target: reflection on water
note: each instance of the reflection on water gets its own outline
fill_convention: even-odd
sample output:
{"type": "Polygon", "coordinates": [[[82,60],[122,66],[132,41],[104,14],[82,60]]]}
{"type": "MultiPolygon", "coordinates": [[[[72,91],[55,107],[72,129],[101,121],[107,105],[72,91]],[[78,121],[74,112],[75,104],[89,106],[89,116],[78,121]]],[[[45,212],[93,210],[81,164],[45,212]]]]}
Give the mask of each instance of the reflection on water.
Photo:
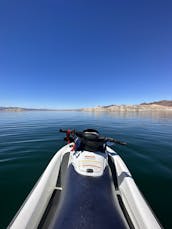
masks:
{"type": "Polygon", "coordinates": [[[0,200],[0,213],[1,217],[0,224],[1,228],[5,228],[8,224],[41,174],[44,170],[53,154],[64,144],[63,137],[65,136],[57,131],[61,128],[69,128],[79,130],[90,128],[95,128],[99,130],[102,135],[116,138],[122,141],[126,141],[128,145],[124,147],[115,145],[111,146],[119,153],[126,163],[136,182],[155,213],[165,227],[170,229],[172,228],[171,217],[171,198],[172,174],[172,143],[171,139],[172,133],[172,112],[163,111],[145,112],[85,112],[87,111],[57,112],[0,112],[0,200]],[[13,189],[13,195],[10,194],[13,189]]]}
{"type": "Polygon", "coordinates": [[[93,116],[97,117],[108,116],[116,118],[141,118],[146,119],[144,118],[160,120],[166,119],[172,119],[172,111],[117,111],[113,112],[109,111],[88,111],[83,113],[87,113],[88,116],[93,116]]]}

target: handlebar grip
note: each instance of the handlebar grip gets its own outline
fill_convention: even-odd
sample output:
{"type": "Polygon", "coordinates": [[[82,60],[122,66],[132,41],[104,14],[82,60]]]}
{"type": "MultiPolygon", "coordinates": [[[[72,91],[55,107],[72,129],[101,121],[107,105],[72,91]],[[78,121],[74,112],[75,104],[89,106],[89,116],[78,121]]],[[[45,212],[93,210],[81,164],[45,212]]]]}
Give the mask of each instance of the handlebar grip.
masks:
{"type": "Polygon", "coordinates": [[[126,142],[116,141],[117,144],[123,145],[127,145],[127,143],[126,142]]]}
{"type": "Polygon", "coordinates": [[[127,143],[126,142],[122,142],[118,140],[111,138],[107,138],[107,141],[116,143],[122,145],[127,145],[127,143]]]}
{"type": "Polygon", "coordinates": [[[71,134],[75,133],[75,130],[69,130],[71,129],[66,130],[62,129],[59,129],[59,132],[65,133],[69,133],[67,134],[71,133],[71,134]]]}
{"type": "Polygon", "coordinates": [[[59,129],[59,132],[66,133],[67,133],[67,130],[61,129],[59,129]]]}

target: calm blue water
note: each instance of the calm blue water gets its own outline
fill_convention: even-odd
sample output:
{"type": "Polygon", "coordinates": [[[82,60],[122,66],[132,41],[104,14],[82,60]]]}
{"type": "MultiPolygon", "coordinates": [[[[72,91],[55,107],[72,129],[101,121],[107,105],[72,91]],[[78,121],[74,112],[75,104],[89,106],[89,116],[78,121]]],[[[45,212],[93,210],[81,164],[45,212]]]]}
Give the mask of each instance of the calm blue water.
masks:
{"type": "Polygon", "coordinates": [[[172,188],[172,114],[164,113],[100,113],[78,112],[21,112],[17,113],[13,112],[1,112],[0,115],[0,228],[5,228],[9,223],[16,212],[26,197],[54,154],[64,143],[63,139],[64,135],[58,132],[59,128],[74,128],[78,130],[82,130],[86,128],[96,128],[104,135],[116,138],[120,140],[128,142],[128,146],[113,146],[124,160],[133,176],[137,184],[162,224],[165,228],[172,229],[172,223],[171,216],[172,196],[171,192],[172,188]]]}

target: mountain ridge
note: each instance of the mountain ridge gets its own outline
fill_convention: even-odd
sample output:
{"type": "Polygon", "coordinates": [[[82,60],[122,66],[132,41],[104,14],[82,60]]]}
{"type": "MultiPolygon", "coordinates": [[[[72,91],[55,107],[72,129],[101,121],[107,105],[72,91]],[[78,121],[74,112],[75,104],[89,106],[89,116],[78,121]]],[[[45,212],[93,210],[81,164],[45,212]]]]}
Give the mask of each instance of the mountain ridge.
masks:
{"type": "Polygon", "coordinates": [[[162,100],[160,101],[156,101],[148,103],[144,103],[146,102],[139,104],[142,105],[153,105],[153,104],[157,105],[168,106],[172,106],[172,100],[162,100]]]}
{"type": "Polygon", "coordinates": [[[103,106],[99,106],[91,108],[83,108],[84,111],[111,111],[113,112],[118,111],[122,112],[133,111],[172,111],[172,100],[160,100],[162,101],[158,101],[147,103],[143,103],[135,105],[117,105],[115,104],[103,106]]]}
{"type": "Polygon", "coordinates": [[[113,104],[111,105],[99,106],[87,108],[71,109],[52,109],[36,108],[32,108],[14,107],[0,107],[0,111],[12,111],[16,112],[29,111],[140,111],[153,110],[151,111],[158,110],[172,110],[172,100],[159,100],[161,101],[148,102],[144,102],[139,104],[133,105],[119,105],[113,104]]]}

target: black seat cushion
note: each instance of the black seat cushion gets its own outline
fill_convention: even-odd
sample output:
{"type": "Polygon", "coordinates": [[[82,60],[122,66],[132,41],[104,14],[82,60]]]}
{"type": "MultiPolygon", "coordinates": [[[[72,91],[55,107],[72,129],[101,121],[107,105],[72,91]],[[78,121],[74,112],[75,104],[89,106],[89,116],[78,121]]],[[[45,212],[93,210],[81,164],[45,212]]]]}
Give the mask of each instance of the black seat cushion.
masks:
{"type": "Polygon", "coordinates": [[[69,229],[111,229],[115,228],[120,229],[128,228],[127,224],[123,216],[118,203],[116,196],[114,195],[113,184],[110,172],[107,166],[102,177],[92,177],[79,175],[74,169],[74,168],[71,164],[68,169],[68,173],[65,187],[64,188],[60,203],[53,220],[51,226],[48,228],[69,229]]]}

